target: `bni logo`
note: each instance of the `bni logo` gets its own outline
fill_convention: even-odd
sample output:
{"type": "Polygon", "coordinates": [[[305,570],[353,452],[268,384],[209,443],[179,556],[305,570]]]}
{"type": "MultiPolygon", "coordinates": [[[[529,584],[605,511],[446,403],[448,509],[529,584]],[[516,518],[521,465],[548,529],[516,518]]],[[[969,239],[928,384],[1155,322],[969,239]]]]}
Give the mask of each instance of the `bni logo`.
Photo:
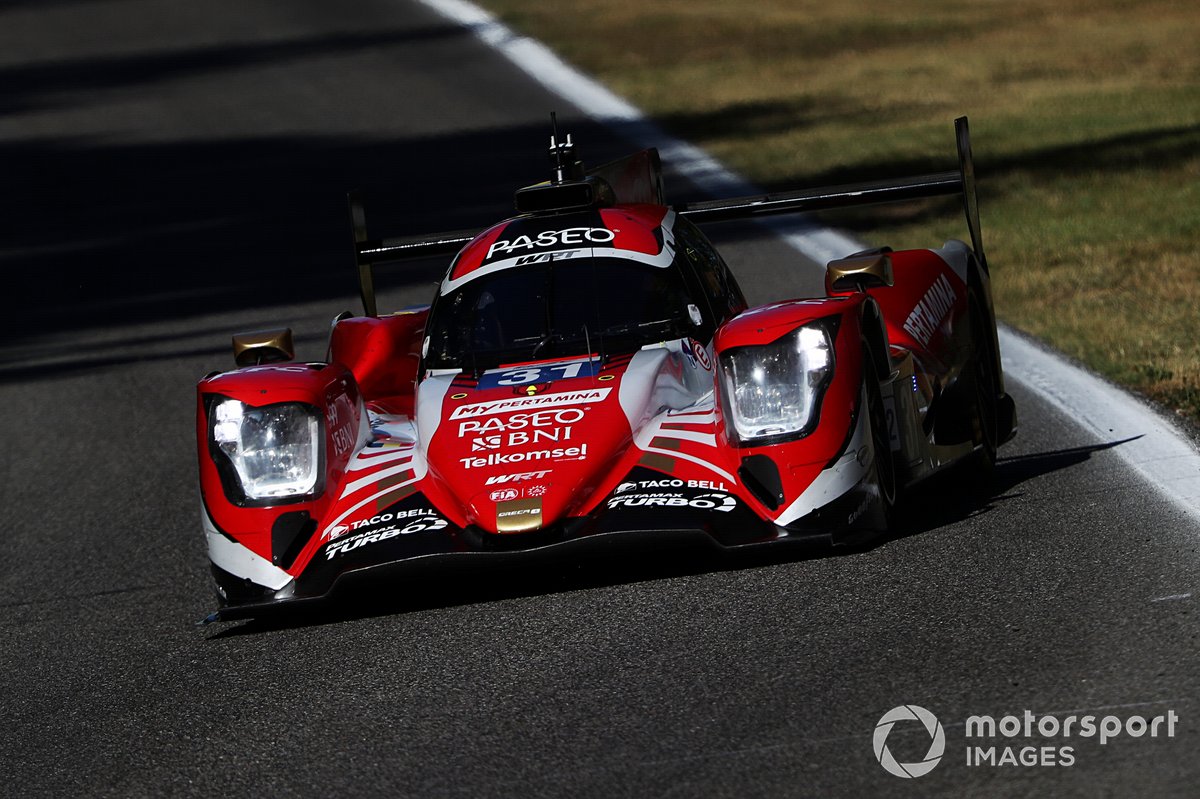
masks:
{"type": "Polygon", "coordinates": [[[933,770],[941,760],[945,749],[945,735],[941,724],[931,712],[919,706],[913,705],[906,705],[896,707],[884,714],[877,724],[873,738],[874,753],[881,766],[891,774],[903,778],[914,778],[923,776],[933,770]],[[931,738],[931,744],[925,756],[921,761],[909,763],[899,763],[887,747],[887,740],[895,724],[901,721],[917,721],[921,723],[931,738]]]}

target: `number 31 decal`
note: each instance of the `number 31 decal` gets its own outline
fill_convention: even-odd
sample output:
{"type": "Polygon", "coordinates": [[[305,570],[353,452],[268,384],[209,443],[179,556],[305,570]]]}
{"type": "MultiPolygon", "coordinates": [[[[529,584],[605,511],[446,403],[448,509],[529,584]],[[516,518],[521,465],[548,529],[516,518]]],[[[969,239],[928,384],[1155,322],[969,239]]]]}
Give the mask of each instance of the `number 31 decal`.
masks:
{"type": "Polygon", "coordinates": [[[593,359],[524,367],[516,369],[502,369],[486,371],[481,377],[478,385],[479,389],[499,387],[518,386],[579,377],[594,376],[599,370],[599,360],[593,359]]]}

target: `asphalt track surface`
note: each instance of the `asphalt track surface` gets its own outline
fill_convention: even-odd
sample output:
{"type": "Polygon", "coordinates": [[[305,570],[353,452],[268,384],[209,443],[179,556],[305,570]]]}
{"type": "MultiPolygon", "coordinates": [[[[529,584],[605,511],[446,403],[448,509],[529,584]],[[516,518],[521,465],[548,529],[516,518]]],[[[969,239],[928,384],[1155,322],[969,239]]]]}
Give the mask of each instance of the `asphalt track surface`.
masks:
{"type": "MultiPolygon", "coordinates": [[[[315,1],[186,4],[137,0],[11,0],[0,5],[0,261],[4,276],[0,350],[0,519],[4,556],[0,564],[0,795],[802,796],[807,795],[1196,795],[1198,530],[1113,455],[1122,442],[1095,439],[1014,385],[1022,424],[982,499],[949,482],[926,488],[895,538],[871,550],[833,556],[805,551],[726,559],[690,549],[603,553],[492,570],[415,575],[404,584],[370,587],[312,616],[198,628],[192,623],[214,608],[198,522],[193,431],[194,380],[231,364],[227,337],[237,330],[290,323],[304,357],[321,358],[329,318],[356,305],[341,193],[357,186],[374,198],[369,221],[387,234],[483,225],[505,209],[513,186],[544,175],[545,112],[556,107],[593,162],[622,151],[619,134],[585,123],[464,32],[409,1],[363,0],[352,11],[315,1]],[[1025,711],[1181,717],[1174,738],[991,741],[1000,745],[1073,745],[1074,767],[966,767],[965,718],[1025,711]],[[872,730],[886,710],[910,702],[932,710],[946,728],[946,758],[928,777],[903,781],[884,772],[872,752],[872,730]]],[[[815,271],[759,231],[715,232],[753,302],[813,291],[815,271]]],[[[396,305],[428,299],[439,265],[421,264],[392,274],[396,305]]],[[[920,760],[930,739],[912,723],[895,727],[887,745],[899,761],[920,760]]]]}

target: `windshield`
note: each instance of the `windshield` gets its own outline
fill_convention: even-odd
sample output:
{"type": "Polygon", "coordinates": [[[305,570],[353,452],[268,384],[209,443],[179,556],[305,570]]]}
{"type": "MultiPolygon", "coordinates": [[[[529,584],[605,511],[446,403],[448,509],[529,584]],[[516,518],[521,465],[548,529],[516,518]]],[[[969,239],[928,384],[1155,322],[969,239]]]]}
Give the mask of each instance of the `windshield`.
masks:
{"type": "Polygon", "coordinates": [[[619,258],[587,258],[574,261],[547,262],[505,270],[475,279],[437,301],[430,322],[430,346],[426,358],[427,368],[458,368],[477,371],[502,364],[598,352],[605,355],[635,351],[646,344],[680,338],[688,334],[687,295],[676,267],[655,267],[619,258]]]}

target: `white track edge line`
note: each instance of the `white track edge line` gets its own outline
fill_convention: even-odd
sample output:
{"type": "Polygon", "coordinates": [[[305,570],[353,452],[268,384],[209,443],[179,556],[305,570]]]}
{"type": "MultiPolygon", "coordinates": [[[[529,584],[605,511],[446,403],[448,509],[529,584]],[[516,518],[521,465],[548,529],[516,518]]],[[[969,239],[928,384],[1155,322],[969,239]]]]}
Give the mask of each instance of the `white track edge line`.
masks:
{"type": "MultiPolygon", "coordinates": [[[[1193,520],[1200,521],[1200,451],[1178,427],[1128,393],[1071,364],[1054,353],[1034,345],[1001,324],[999,335],[1006,376],[1024,385],[1102,443],[1130,440],[1113,448],[1114,453],[1193,520]]],[[[465,0],[416,0],[428,8],[466,28],[540,84],[596,121],[617,127],[623,136],[643,146],[657,146],[664,161],[704,192],[714,196],[754,194],[757,188],[696,146],[670,136],[624,99],[562,60],[544,44],[512,31],[489,12],[465,0]]],[[[805,257],[820,264],[868,246],[837,231],[804,221],[772,221],[769,226],[805,257]]]]}
{"type": "Polygon", "coordinates": [[[1129,393],[1074,365],[1001,324],[998,330],[1006,377],[1016,380],[1071,420],[1101,443],[1123,442],[1113,448],[1113,452],[1150,484],[1200,523],[1200,455],[1192,441],[1161,413],[1129,393]]]}

